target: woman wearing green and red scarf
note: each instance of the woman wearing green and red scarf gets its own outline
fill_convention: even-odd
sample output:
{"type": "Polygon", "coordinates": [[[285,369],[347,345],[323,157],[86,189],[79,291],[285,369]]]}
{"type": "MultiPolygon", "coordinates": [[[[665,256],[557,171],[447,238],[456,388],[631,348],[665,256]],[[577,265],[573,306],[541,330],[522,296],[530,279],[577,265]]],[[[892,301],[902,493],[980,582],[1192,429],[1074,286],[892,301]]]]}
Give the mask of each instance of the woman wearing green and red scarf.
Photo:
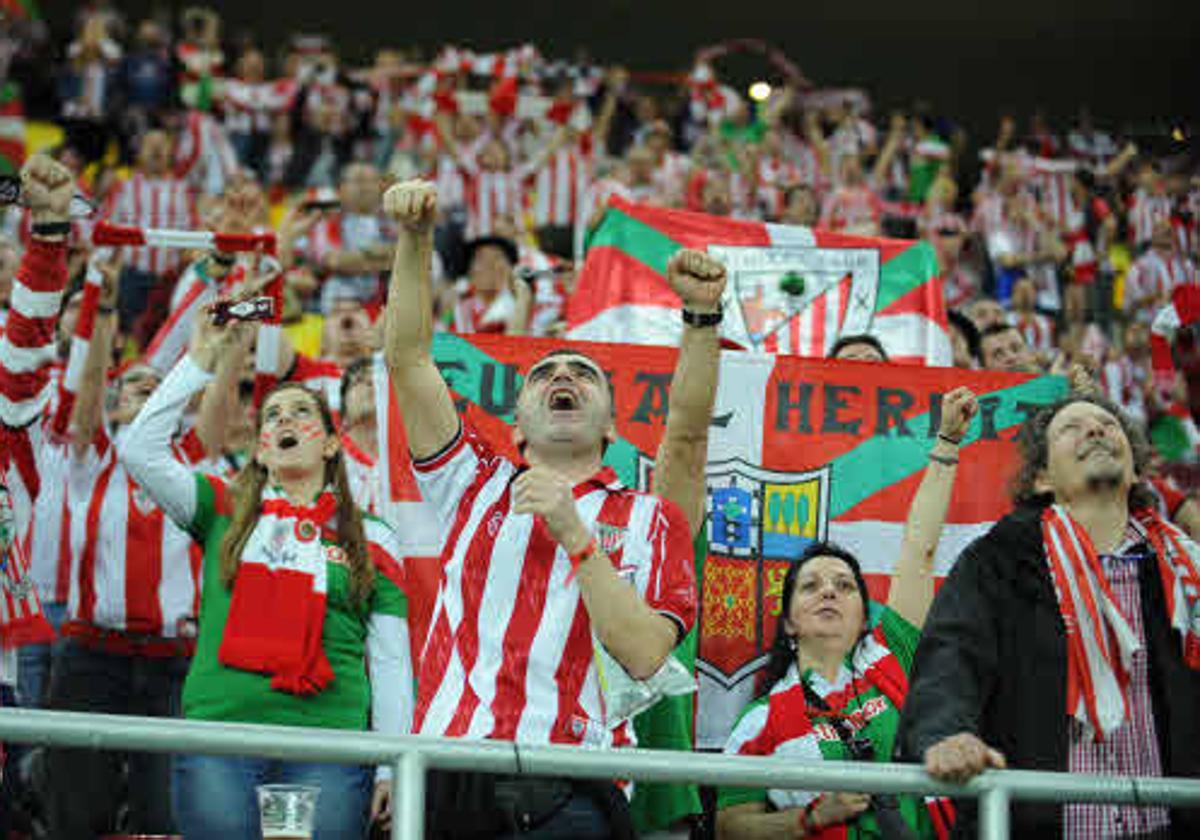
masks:
{"type": "MultiPolygon", "coordinates": [[[[873,621],[866,584],[856,557],[830,543],[814,543],[790,566],[783,585],[780,614],[760,696],[744,710],[727,743],[726,753],[806,760],[889,761],[920,629],[933,598],[933,557],[947,511],[956,471],[957,449],[977,408],[973,393],[960,387],[944,397],[940,432],[930,454],[930,464],[911,505],[899,557],[894,570],[887,605],[879,607],[873,621]]],[[[723,788],[719,796],[718,835],[723,838],[794,837],[851,838],[930,838],[945,835],[953,818],[948,801],[853,793],[723,788]]]]}
{"type": "MultiPolygon", "coordinates": [[[[215,328],[202,316],[192,348],[148,400],[131,429],[122,456],[130,473],[164,510],[204,547],[197,648],[183,691],[183,710],[187,718],[362,730],[368,727],[393,734],[407,731],[411,722],[412,680],[397,543],[385,524],[359,513],[351,498],[338,437],[329,408],[318,395],[297,384],[283,384],[266,396],[258,416],[255,455],[232,483],[187,470],[170,456],[170,440],[191,397],[210,382],[220,359],[222,376],[241,363],[236,330],[215,328]]],[[[172,790],[177,822],[187,840],[260,838],[256,786],[269,782],[319,786],[315,840],[363,837],[370,810],[380,813],[387,809],[383,780],[378,781],[373,804],[370,768],[245,758],[181,755],[176,758],[172,790]]]]}

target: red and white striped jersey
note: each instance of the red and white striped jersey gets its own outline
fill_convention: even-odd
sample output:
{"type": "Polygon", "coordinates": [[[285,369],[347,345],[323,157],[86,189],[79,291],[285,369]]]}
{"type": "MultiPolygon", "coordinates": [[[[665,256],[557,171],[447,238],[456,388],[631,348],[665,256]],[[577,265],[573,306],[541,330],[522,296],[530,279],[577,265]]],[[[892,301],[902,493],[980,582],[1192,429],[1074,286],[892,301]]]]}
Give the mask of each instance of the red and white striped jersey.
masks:
{"type": "MultiPolygon", "coordinates": [[[[494,739],[536,744],[559,743],[606,747],[631,743],[634,735],[624,724],[611,731],[606,722],[592,629],[567,554],[532,515],[512,513],[511,487],[519,466],[494,454],[471,430],[463,430],[442,454],[414,466],[423,496],[451,526],[441,556],[439,590],[421,660],[414,731],[429,735],[494,739]]],[[[574,488],[578,512],[616,568],[651,608],[671,618],[684,633],[695,621],[696,597],[691,536],[683,514],[670,502],[623,487],[608,468],[574,488]]]]}
{"type": "Polygon", "coordinates": [[[1193,215],[1186,219],[1176,216],[1172,217],[1172,224],[1175,234],[1176,245],[1179,253],[1190,259],[1200,258],[1200,221],[1193,215]]]}
{"type": "Polygon", "coordinates": [[[1131,307],[1140,299],[1154,297],[1164,300],[1168,299],[1175,288],[1183,284],[1196,282],[1196,268],[1190,261],[1176,254],[1167,256],[1155,249],[1151,249],[1135,260],[1128,270],[1125,283],[1124,306],[1127,313],[1141,320],[1149,322],[1157,312],[1151,311],[1130,312],[1131,307]]]}
{"type": "MultiPolygon", "coordinates": [[[[171,176],[152,178],[136,173],[114,188],[106,206],[104,214],[111,222],[149,228],[195,229],[199,224],[193,191],[184,179],[171,176]]],[[[174,248],[132,247],[124,249],[126,265],[138,270],[161,276],[175,276],[182,266],[183,250],[174,248]]]]}
{"type": "Polygon", "coordinates": [[[457,294],[453,310],[453,331],[459,334],[482,333],[505,333],[508,322],[516,301],[507,289],[501,291],[499,295],[490,301],[486,301],[478,295],[467,281],[461,281],[456,290],[457,294]]]}
{"type": "Polygon", "coordinates": [[[212,115],[199,111],[190,111],[179,136],[175,152],[175,175],[186,180],[197,189],[209,195],[219,195],[223,193],[225,185],[240,168],[239,160],[223,125],[212,115]]]}
{"type": "MultiPolygon", "coordinates": [[[[130,477],[117,456],[116,448],[128,428],[117,431],[116,443],[102,431],[85,454],[71,457],[68,497],[71,513],[72,569],[68,602],[69,619],[107,629],[166,638],[194,636],[194,618],[198,615],[201,550],[188,533],[178,527],[130,477]]],[[[175,447],[176,458],[189,466],[197,462],[198,446],[184,437],[175,447]]]]}
{"type": "MultiPolygon", "coordinates": [[[[50,496],[62,487],[63,475],[54,473],[55,449],[51,442],[49,419],[53,416],[52,401],[56,386],[52,372],[56,362],[55,328],[67,276],[66,247],[32,240],[26,249],[14,280],[5,332],[0,335],[0,476],[9,490],[16,518],[15,532],[20,540],[33,540],[31,526],[40,503],[53,507],[50,496]]],[[[40,569],[43,581],[53,581],[56,570],[52,562],[49,569],[40,569]]],[[[40,589],[48,597],[52,591],[40,589]]]]}
{"type": "Polygon", "coordinates": [[[481,170],[470,164],[462,167],[464,182],[464,201],[466,212],[466,235],[468,239],[494,235],[497,221],[502,216],[517,219],[522,210],[521,197],[525,173],[519,169],[500,171],[481,170]]]}
{"type": "Polygon", "coordinates": [[[1029,347],[1035,351],[1042,352],[1051,352],[1055,347],[1055,333],[1053,321],[1048,317],[1036,312],[1025,314],[1012,312],[1012,323],[1024,337],[1029,347]]]}
{"type": "Polygon", "coordinates": [[[590,180],[590,161],[577,149],[562,148],[556,151],[536,173],[534,179],[533,224],[537,227],[553,226],[568,227],[575,225],[580,203],[590,180]]]}
{"type": "Polygon", "coordinates": [[[1128,214],[1128,225],[1130,239],[1136,247],[1150,242],[1154,225],[1161,221],[1170,219],[1173,210],[1170,197],[1166,195],[1151,194],[1139,189],[1134,195],[1128,214]]]}

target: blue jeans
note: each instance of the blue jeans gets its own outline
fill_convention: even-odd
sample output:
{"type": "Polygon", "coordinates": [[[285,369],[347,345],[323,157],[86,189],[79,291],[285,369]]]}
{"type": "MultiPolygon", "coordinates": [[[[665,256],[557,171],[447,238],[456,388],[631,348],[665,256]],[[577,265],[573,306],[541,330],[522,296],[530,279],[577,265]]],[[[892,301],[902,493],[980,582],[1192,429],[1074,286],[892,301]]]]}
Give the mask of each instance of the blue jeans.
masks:
{"type": "Polygon", "coordinates": [[[313,840],[361,840],[366,834],[374,773],[367,767],[320,763],[295,763],[256,758],[176,755],[173,770],[173,803],[177,825],[185,840],[259,840],[261,833],[256,787],[263,784],[305,784],[320,787],[313,840]]]}
{"type": "MultiPolygon", "coordinates": [[[[45,705],[52,654],[62,643],[57,642],[51,643],[28,645],[21,647],[18,651],[18,659],[17,704],[26,708],[39,708],[45,705]]],[[[42,603],[43,612],[57,633],[66,617],[67,605],[64,603],[42,603]]]]}

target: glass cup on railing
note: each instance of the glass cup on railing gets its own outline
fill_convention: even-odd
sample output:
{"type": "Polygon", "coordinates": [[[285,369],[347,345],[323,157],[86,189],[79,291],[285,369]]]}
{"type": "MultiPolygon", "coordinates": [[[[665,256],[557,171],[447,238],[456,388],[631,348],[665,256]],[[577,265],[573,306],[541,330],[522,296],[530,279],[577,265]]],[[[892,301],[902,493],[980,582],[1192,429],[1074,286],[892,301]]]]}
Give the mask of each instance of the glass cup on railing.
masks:
{"type": "Polygon", "coordinates": [[[271,784],[257,787],[262,833],[263,840],[308,840],[312,837],[316,806],[320,788],[314,786],[285,784],[271,784]]]}

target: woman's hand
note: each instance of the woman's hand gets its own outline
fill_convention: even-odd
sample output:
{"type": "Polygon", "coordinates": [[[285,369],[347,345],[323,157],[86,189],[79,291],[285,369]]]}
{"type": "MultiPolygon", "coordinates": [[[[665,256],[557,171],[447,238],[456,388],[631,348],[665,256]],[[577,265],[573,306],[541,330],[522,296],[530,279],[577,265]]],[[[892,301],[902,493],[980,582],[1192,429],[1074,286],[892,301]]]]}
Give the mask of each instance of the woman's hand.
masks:
{"type": "Polygon", "coordinates": [[[823,828],[848,821],[865,811],[870,805],[871,799],[869,794],[845,792],[838,792],[825,793],[821,800],[812,812],[812,818],[818,828],[823,828]]]}
{"type": "Polygon", "coordinates": [[[382,828],[386,828],[390,825],[392,810],[391,796],[392,790],[392,784],[390,779],[376,780],[372,798],[370,816],[371,822],[378,822],[382,828]]]}
{"type": "Polygon", "coordinates": [[[943,397],[939,435],[954,441],[961,441],[966,434],[971,420],[979,408],[974,394],[968,387],[957,387],[943,397]]]}

